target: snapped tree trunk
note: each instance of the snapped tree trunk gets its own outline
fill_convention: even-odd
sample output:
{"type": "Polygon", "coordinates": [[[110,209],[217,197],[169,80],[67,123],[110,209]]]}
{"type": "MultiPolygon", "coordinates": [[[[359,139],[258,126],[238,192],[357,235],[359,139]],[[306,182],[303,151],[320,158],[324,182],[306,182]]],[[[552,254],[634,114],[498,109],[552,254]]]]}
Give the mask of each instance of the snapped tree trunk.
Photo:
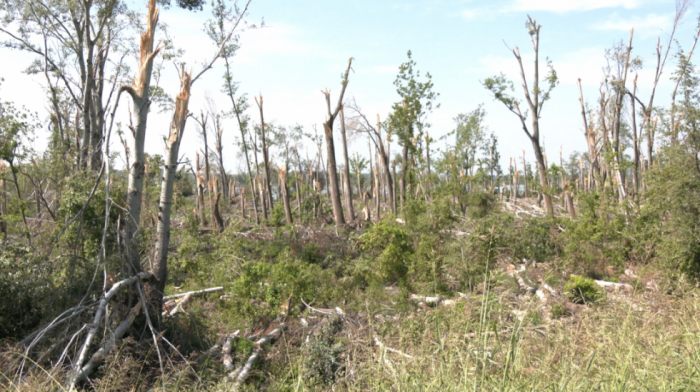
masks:
{"type": "Polygon", "coordinates": [[[333,123],[342,108],[342,103],[344,95],[348,82],[349,73],[352,62],[352,58],[350,58],[344,76],[342,84],[342,89],[335,110],[331,113],[330,93],[327,89],[323,92],[325,96],[327,107],[327,114],[326,121],[323,123],[326,142],[328,167],[327,166],[328,185],[330,189],[330,195],[335,221],[336,226],[345,226],[345,220],[341,200],[339,187],[333,135],[333,123]]]}
{"type": "Polygon", "coordinates": [[[162,308],[162,299],[168,273],[167,266],[170,235],[170,221],[171,205],[175,175],[177,170],[179,149],[185,127],[188,111],[188,106],[190,95],[191,75],[185,71],[183,65],[181,75],[181,90],[175,100],[175,111],[171,122],[169,138],[166,143],[166,158],[162,176],[161,191],[159,205],[158,223],[156,237],[156,249],[153,264],[153,279],[146,285],[149,301],[159,315],[162,308]]]}
{"type": "Polygon", "coordinates": [[[341,135],[342,139],[344,163],[344,175],[343,177],[344,181],[345,199],[349,222],[355,220],[354,210],[352,200],[352,190],[350,178],[350,168],[346,136],[346,132],[344,114],[343,108],[341,105],[340,115],[341,135]]]}
{"type": "Polygon", "coordinates": [[[293,225],[293,217],[290,202],[286,180],[287,172],[285,166],[279,168],[279,181],[281,189],[281,195],[283,200],[283,204],[285,212],[286,221],[288,225],[293,225]]]}
{"type": "Polygon", "coordinates": [[[148,114],[151,101],[149,91],[153,66],[153,60],[161,48],[153,49],[156,27],[158,20],[158,9],[156,9],[156,0],[149,0],[147,23],[147,30],[140,37],[140,64],[138,76],[132,86],[122,87],[132,96],[135,125],[131,130],[132,137],[130,138],[128,152],[129,171],[126,206],[128,211],[125,233],[125,242],[127,246],[126,265],[122,267],[122,272],[127,272],[131,275],[141,271],[141,267],[139,251],[139,239],[137,235],[140,221],[143,189],[143,183],[145,171],[144,160],[144,147],[148,114]]]}

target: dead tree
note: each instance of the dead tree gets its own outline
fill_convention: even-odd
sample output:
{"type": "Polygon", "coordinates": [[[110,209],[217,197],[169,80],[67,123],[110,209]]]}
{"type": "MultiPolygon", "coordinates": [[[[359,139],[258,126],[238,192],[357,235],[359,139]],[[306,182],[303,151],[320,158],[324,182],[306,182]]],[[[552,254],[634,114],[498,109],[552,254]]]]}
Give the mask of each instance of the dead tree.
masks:
{"type": "Polygon", "coordinates": [[[350,169],[347,144],[346,132],[346,128],[343,105],[341,105],[340,113],[341,138],[343,147],[344,167],[344,174],[343,178],[344,182],[345,199],[348,216],[349,221],[354,221],[355,219],[352,197],[352,190],[350,178],[350,169]]]}
{"type": "Polygon", "coordinates": [[[521,55],[518,47],[512,50],[519,66],[522,85],[526,102],[531,114],[531,130],[527,124],[527,112],[523,113],[519,107],[520,102],[507,94],[507,90],[512,90],[513,84],[502,75],[486,79],[483,84],[490,91],[494,94],[494,98],[502,102],[520,120],[523,131],[528,137],[532,144],[537,163],[540,183],[544,196],[545,206],[550,217],[554,217],[554,213],[547,175],[547,168],[542,148],[540,144],[540,125],[539,121],[543,105],[550,97],[551,92],[558,82],[557,76],[550,62],[548,66],[550,70],[545,79],[549,85],[545,91],[540,88],[539,71],[539,40],[541,26],[529,16],[526,24],[533,48],[534,54],[534,66],[533,89],[529,90],[521,55]]]}
{"type": "Polygon", "coordinates": [[[159,204],[158,224],[156,235],[155,253],[153,263],[153,277],[146,286],[149,302],[158,312],[162,309],[163,293],[167,278],[167,271],[168,251],[170,244],[170,218],[175,177],[178,164],[178,154],[188,115],[188,107],[191,87],[194,82],[213,66],[216,60],[221,57],[226,45],[231,39],[239,23],[246,13],[251,0],[248,0],[243,8],[239,13],[229,33],[221,42],[218,51],[210,62],[193,78],[190,73],[186,72],[183,63],[180,73],[180,91],[175,100],[175,110],[171,121],[169,136],[166,142],[166,157],[161,180],[161,190],[159,204]]]}
{"type": "Polygon", "coordinates": [[[263,113],[263,99],[262,94],[259,98],[255,97],[255,100],[260,112],[261,140],[263,160],[264,162],[264,176],[265,174],[264,183],[265,181],[264,189],[268,196],[269,206],[270,211],[274,208],[273,199],[271,188],[270,165],[268,154],[268,147],[266,139],[264,118],[263,113]]]}
{"type": "MultiPolygon", "coordinates": [[[[389,129],[387,132],[387,143],[385,146],[381,133],[381,122],[377,121],[377,128],[373,127],[356,103],[352,101],[352,105],[348,105],[356,115],[352,120],[355,131],[366,133],[378,151],[386,173],[389,196],[390,201],[389,205],[392,213],[396,213],[395,187],[394,180],[396,178],[395,169],[395,162],[393,173],[390,169],[390,159],[389,144],[391,133],[389,129]]],[[[376,119],[379,120],[379,115],[376,119]]]]}
{"type": "Polygon", "coordinates": [[[282,199],[285,212],[285,217],[288,225],[293,224],[293,219],[287,185],[286,183],[287,171],[286,166],[283,166],[278,169],[279,173],[279,177],[278,179],[280,184],[281,192],[282,199]]]}
{"type": "Polygon", "coordinates": [[[156,0],[149,0],[146,30],[140,37],[140,60],[139,73],[132,86],[121,87],[132,97],[135,125],[131,130],[132,136],[129,142],[128,154],[129,170],[127,198],[126,204],[129,213],[126,220],[125,241],[127,248],[127,264],[122,268],[124,272],[136,273],[141,270],[138,239],[137,233],[140,221],[143,189],[143,182],[145,173],[144,158],[144,150],[147,120],[151,102],[150,97],[150,85],[154,59],[161,48],[153,49],[159,9],[156,9],[156,0]]]}
{"type": "Polygon", "coordinates": [[[350,57],[342,82],[342,87],[335,110],[331,112],[330,92],[327,88],[323,93],[326,101],[327,111],[326,121],[323,123],[327,150],[327,158],[328,164],[327,171],[330,189],[330,195],[336,226],[345,226],[345,220],[340,196],[333,134],[333,124],[335,119],[342,108],[344,95],[348,82],[349,73],[353,59],[350,57]]]}

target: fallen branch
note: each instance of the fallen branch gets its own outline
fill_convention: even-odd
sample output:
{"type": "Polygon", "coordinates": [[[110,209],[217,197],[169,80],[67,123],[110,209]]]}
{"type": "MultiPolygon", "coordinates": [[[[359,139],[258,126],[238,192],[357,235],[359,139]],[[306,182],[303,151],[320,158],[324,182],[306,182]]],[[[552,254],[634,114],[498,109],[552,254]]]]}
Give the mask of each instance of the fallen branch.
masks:
{"type": "Polygon", "coordinates": [[[623,283],[608,282],[606,281],[595,280],[595,283],[602,287],[607,291],[633,291],[633,286],[623,283]]]}
{"type": "Polygon", "coordinates": [[[232,334],[227,337],[224,344],[222,349],[223,355],[223,364],[227,371],[233,371],[233,359],[231,355],[232,343],[238,336],[241,330],[237,330],[232,334]]]}
{"type": "Polygon", "coordinates": [[[458,293],[459,297],[455,299],[445,298],[437,296],[423,296],[412,294],[409,296],[409,300],[414,301],[418,303],[418,305],[424,304],[430,306],[453,306],[460,300],[466,298],[466,295],[462,293],[458,293]]]}
{"type": "Polygon", "coordinates": [[[301,302],[308,308],[312,311],[322,314],[329,315],[337,314],[338,315],[345,315],[344,311],[341,308],[337,307],[333,309],[315,308],[311,306],[302,299],[304,298],[300,298],[301,302]]]}
{"type": "Polygon", "coordinates": [[[284,330],[286,326],[286,323],[282,323],[276,328],[268,334],[254,343],[256,347],[243,368],[238,371],[233,372],[227,377],[230,379],[235,378],[233,388],[234,392],[238,390],[247,377],[255,362],[262,353],[263,351],[263,346],[270,341],[284,330]]]}
{"type": "Polygon", "coordinates": [[[186,293],[186,295],[178,302],[176,302],[176,305],[171,309],[167,306],[163,306],[167,309],[162,313],[162,317],[167,315],[171,317],[178,313],[182,308],[182,307],[193,295],[191,291],[190,293],[186,293]]]}
{"type": "Polygon", "coordinates": [[[224,290],[224,288],[222,287],[212,287],[214,288],[209,288],[201,290],[194,291],[183,293],[171,295],[163,297],[165,301],[177,298],[184,297],[188,295],[193,296],[191,295],[208,294],[206,293],[220,292],[224,290]]]}
{"type": "Polygon", "coordinates": [[[88,350],[97,331],[103,314],[109,301],[116,294],[124,287],[140,280],[146,280],[151,278],[152,274],[149,272],[141,272],[134,276],[115,283],[109,291],[104,296],[100,302],[94,318],[93,324],[89,331],[85,341],[80,351],[80,354],[74,368],[76,374],[71,381],[69,388],[70,391],[74,390],[79,376],[83,375],[82,368],[86,358],[88,350]]]}
{"type": "Polygon", "coordinates": [[[111,351],[112,347],[116,345],[117,341],[121,338],[131,325],[140,311],[142,306],[142,302],[138,302],[130,311],[127,316],[114,331],[101,348],[95,353],[92,356],[88,362],[78,373],[75,378],[74,385],[87,377],[94,368],[102,362],[107,354],[111,351]]]}
{"type": "Polygon", "coordinates": [[[394,353],[406,357],[404,358],[414,359],[415,357],[408,354],[402,352],[402,351],[391,348],[387,346],[380,341],[377,336],[374,336],[374,338],[375,346],[379,347],[380,350],[382,350],[394,353]]]}

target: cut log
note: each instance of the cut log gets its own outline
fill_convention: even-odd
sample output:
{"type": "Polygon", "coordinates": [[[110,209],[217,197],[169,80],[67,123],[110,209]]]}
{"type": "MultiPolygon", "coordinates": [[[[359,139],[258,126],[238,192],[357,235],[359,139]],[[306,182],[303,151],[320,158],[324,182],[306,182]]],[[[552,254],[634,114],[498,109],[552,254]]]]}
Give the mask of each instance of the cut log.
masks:
{"type": "Polygon", "coordinates": [[[232,344],[238,336],[241,330],[237,330],[232,334],[227,337],[224,344],[222,348],[223,356],[223,365],[227,371],[234,371],[233,364],[233,358],[231,354],[232,344]]]}

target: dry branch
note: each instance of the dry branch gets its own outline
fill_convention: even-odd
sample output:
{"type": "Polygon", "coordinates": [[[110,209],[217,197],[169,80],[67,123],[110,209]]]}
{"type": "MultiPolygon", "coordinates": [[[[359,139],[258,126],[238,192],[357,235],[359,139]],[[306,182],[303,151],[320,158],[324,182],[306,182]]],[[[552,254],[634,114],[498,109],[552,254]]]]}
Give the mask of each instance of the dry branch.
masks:
{"type": "Polygon", "coordinates": [[[282,323],[276,328],[268,334],[254,343],[256,347],[246,363],[242,369],[233,372],[227,377],[231,379],[235,378],[233,388],[234,392],[238,390],[247,377],[255,362],[262,353],[264,345],[269,342],[283,331],[286,327],[286,323],[282,323]]]}
{"type": "Polygon", "coordinates": [[[606,281],[595,280],[595,283],[602,287],[607,291],[633,291],[633,286],[623,283],[608,282],[606,281]]]}
{"type": "Polygon", "coordinates": [[[201,290],[194,291],[183,293],[166,296],[162,299],[166,301],[177,298],[184,297],[188,295],[195,295],[204,294],[223,291],[225,289],[222,287],[212,287],[214,288],[209,288],[201,290]]]}
{"type": "Polygon", "coordinates": [[[406,358],[412,359],[416,358],[399,350],[391,348],[387,346],[380,341],[377,336],[374,336],[375,347],[376,346],[381,350],[391,352],[402,356],[406,358]]]}
{"type": "Polygon", "coordinates": [[[151,278],[152,274],[149,272],[140,272],[139,274],[116,283],[112,287],[104,296],[100,302],[94,318],[93,324],[80,351],[80,354],[74,368],[76,374],[71,381],[70,384],[69,390],[74,390],[79,378],[84,377],[82,370],[83,364],[87,357],[87,353],[91,343],[97,332],[103,314],[109,301],[115,295],[124,287],[140,280],[146,280],[151,278]]]}

